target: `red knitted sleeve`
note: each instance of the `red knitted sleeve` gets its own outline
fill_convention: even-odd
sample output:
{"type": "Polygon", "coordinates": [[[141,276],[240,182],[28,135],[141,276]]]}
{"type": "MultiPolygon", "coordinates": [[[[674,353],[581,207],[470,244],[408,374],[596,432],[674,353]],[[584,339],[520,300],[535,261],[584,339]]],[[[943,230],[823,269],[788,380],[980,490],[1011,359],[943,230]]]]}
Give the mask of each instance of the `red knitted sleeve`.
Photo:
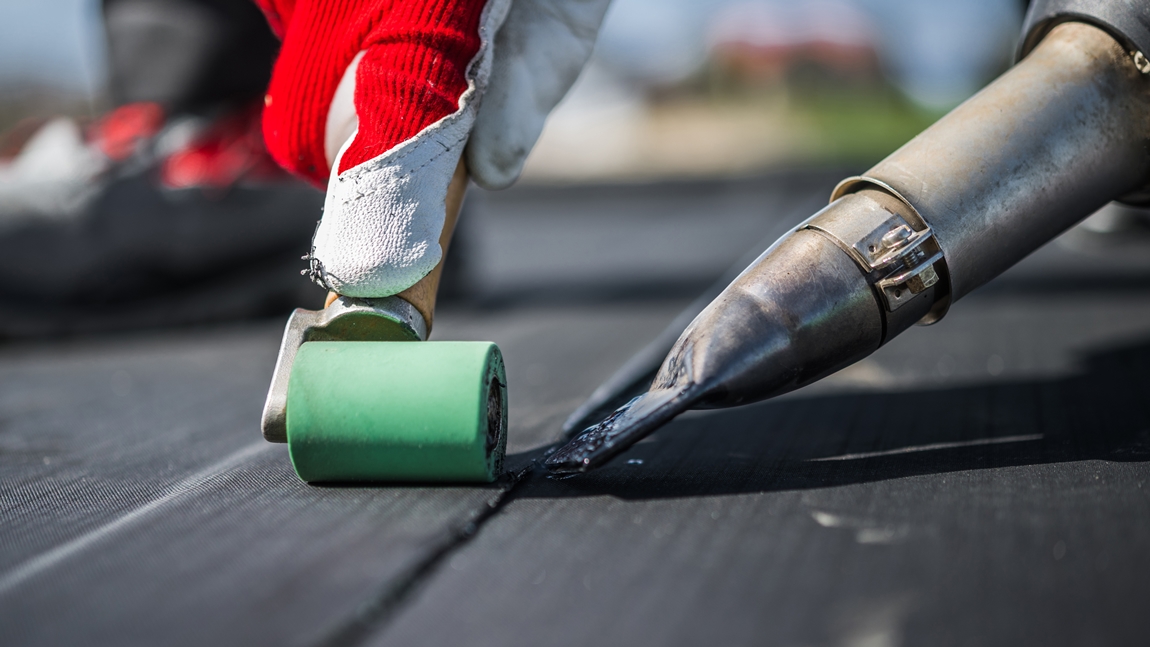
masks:
{"type": "Polygon", "coordinates": [[[269,150],[281,165],[323,187],[329,173],[324,153],[324,131],[330,101],[345,70],[360,50],[366,52],[357,69],[355,103],[360,126],[357,137],[342,159],[340,172],[377,156],[416,135],[426,127],[457,110],[459,99],[467,87],[466,70],[480,47],[478,31],[485,0],[256,0],[278,32],[282,33],[283,44],[265,101],[264,128],[269,150]]]}

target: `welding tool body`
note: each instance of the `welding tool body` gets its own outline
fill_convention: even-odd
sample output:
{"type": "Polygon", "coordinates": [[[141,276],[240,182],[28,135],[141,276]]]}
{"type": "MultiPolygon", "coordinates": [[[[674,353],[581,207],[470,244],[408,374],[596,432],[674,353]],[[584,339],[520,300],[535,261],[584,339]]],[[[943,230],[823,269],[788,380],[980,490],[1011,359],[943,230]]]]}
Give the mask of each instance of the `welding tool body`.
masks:
{"type": "Polygon", "coordinates": [[[549,457],[547,467],[558,472],[584,471],[601,464],[685,409],[735,406],[769,398],[809,384],[863,358],[916,322],[933,323],[958,299],[979,287],[1112,199],[1140,200],[1150,174],[1150,75],[1150,66],[1134,41],[1114,33],[1112,21],[1083,19],[1065,6],[1095,2],[1038,2],[1028,16],[1031,32],[1042,31],[1041,39],[1024,40],[1023,60],[989,86],[861,176],[845,180],[833,191],[831,204],[784,236],[745,270],[687,327],[660,367],[650,390],[549,457]]]}

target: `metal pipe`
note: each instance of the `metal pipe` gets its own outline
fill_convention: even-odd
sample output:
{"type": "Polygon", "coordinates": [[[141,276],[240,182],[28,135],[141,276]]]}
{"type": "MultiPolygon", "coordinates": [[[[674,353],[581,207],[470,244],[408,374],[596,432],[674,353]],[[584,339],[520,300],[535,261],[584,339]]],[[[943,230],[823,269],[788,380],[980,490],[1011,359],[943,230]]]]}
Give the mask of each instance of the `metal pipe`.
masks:
{"type": "MultiPolygon", "coordinates": [[[[1147,141],[1150,137],[1150,78],[1138,70],[1131,55],[1104,30],[1082,23],[1065,23],[1055,27],[1036,49],[1004,75],[863,175],[886,184],[916,208],[938,237],[951,273],[952,299],[957,299],[984,284],[1108,202],[1141,189],[1150,175],[1147,141]]],[[[836,197],[859,181],[849,181],[838,188],[836,197]]]]}
{"type": "Polygon", "coordinates": [[[1018,65],[865,174],[839,184],[830,205],[778,241],[741,274],[685,330],[662,365],[650,389],[552,454],[545,463],[554,472],[577,472],[595,468],[686,409],[735,406],[778,395],[810,383],[868,355],[915,322],[930,323],[943,316],[950,303],[994,277],[1107,202],[1141,189],[1150,175],[1150,82],[1119,43],[1103,30],[1079,22],[1059,25],[1018,65]]]}

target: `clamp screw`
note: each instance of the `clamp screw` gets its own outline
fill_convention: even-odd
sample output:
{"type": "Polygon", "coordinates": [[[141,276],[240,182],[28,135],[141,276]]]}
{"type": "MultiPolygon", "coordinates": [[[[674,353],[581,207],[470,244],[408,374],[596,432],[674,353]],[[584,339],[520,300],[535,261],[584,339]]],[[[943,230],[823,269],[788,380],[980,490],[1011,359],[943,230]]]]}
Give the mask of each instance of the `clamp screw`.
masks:
{"type": "Polygon", "coordinates": [[[1133,53],[1133,61],[1136,67],[1141,73],[1146,74],[1150,73],[1150,61],[1140,50],[1133,53]]]}

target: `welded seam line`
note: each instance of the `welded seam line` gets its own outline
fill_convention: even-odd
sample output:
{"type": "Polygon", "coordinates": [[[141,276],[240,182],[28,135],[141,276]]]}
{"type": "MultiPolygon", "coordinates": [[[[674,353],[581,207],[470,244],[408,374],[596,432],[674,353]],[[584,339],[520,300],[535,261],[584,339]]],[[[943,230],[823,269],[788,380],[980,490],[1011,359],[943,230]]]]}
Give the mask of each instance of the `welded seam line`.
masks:
{"type": "Polygon", "coordinates": [[[397,613],[435,573],[444,562],[474,539],[482,527],[512,501],[517,490],[536,466],[533,464],[509,476],[511,483],[488,502],[465,523],[448,530],[425,556],[394,578],[359,608],[351,618],[316,643],[316,647],[349,647],[361,644],[367,639],[386,630],[387,625],[395,619],[397,613]]]}
{"type": "Polygon", "coordinates": [[[0,595],[4,595],[19,585],[75,556],[136,522],[174,500],[200,489],[255,454],[270,447],[266,442],[262,440],[244,447],[221,460],[166,488],[167,492],[155,499],[122,515],[114,520],[79,536],[22,563],[0,578],[0,595]]]}
{"type": "Polygon", "coordinates": [[[980,439],[967,441],[945,442],[899,448],[890,450],[858,453],[808,459],[809,462],[840,461],[899,455],[911,453],[949,449],[1041,440],[1044,436],[1040,434],[1030,434],[980,439]]]}

